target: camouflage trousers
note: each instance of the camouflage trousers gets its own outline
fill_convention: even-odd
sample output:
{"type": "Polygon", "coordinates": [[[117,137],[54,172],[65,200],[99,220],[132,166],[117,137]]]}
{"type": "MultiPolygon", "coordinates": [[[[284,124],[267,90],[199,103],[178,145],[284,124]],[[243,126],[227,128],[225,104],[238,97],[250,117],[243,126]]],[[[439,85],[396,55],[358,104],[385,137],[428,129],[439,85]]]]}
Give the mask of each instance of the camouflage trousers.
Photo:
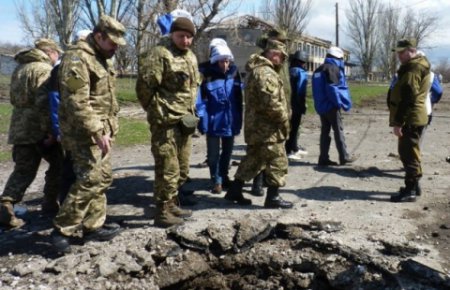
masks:
{"type": "Polygon", "coordinates": [[[191,135],[186,135],[182,134],[179,125],[168,126],[170,127],[151,124],[151,130],[152,138],[151,145],[151,149],[155,162],[154,196],[157,203],[161,203],[169,200],[176,196],[180,186],[184,184],[188,177],[189,173],[189,163],[192,147],[192,139],[191,135]]]}
{"type": "Polygon", "coordinates": [[[247,181],[253,178],[263,170],[265,175],[265,180],[269,186],[283,187],[286,183],[285,179],[288,171],[288,161],[285,149],[284,142],[279,143],[266,143],[254,145],[247,145],[246,153],[239,166],[235,175],[235,179],[247,181]]]}
{"type": "Polygon", "coordinates": [[[104,223],[106,218],[106,209],[107,201],[105,193],[113,180],[112,175],[111,156],[110,152],[104,156],[97,145],[82,143],[68,142],[64,144],[65,149],[71,152],[75,180],[57,215],[54,220],[54,225],[63,234],[67,236],[72,236],[77,231],[81,229],[91,231],[101,227],[104,223]]]}
{"type": "Polygon", "coordinates": [[[47,147],[42,144],[24,144],[22,145],[14,145],[12,151],[12,157],[15,164],[14,169],[7,182],[2,195],[0,197],[0,202],[8,201],[14,204],[19,202],[23,199],[26,189],[28,188],[35,178],[42,159],[46,160],[49,164],[48,170],[45,173],[45,177],[44,194],[46,199],[51,200],[57,200],[61,185],[61,176],[63,156],[62,148],[60,144],[56,144],[47,147]]]}
{"type": "Polygon", "coordinates": [[[422,177],[421,158],[421,154],[419,145],[422,133],[424,127],[422,126],[417,127],[409,126],[403,126],[402,129],[403,136],[398,139],[398,152],[404,168],[405,170],[405,185],[412,184],[418,181],[422,177]]]}

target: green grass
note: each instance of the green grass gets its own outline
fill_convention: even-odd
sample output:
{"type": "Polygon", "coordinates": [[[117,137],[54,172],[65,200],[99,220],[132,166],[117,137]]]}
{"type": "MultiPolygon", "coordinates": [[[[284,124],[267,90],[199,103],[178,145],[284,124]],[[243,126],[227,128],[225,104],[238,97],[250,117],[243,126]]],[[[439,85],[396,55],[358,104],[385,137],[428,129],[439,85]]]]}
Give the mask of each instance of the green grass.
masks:
{"type": "Polygon", "coordinates": [[[9,96],[10,79],[11,77],[6,75],[0,74],[0,98],[8,98],[9,96]]]}
{"type": "MultiPolygon", "coordinates": [[[[353,107],[358,107],[364,101],[372,100],[378,97],[382,97],[385,98],[388,90],[388,84],[378,83],[363,83],[357,82],[359,83],[349,83],[349,87],[353,105],[353,107]]],[[[312,95],[311,87],[309,85],[308,90],[308,95],[307,99],[308,113],[315,113],[314,105],[312,95]]]]}
{"type": "Polygon", "coordinates": [[[117,78],[116,89],[116,93],[119,103],[136,103],[137,101],[135,90],[136,79],[132,77],[126,77],[122,78],[117,78]]]}
{"type": "Polygon", "coordinates": [[[116,139],[116,144],[120,146],[128,146],[140,144],[145,144],[150,143],[150,133],[148,124],[146,120],[130,119],[124,118],[120,118],[119,123],[120,127],[118,135],[116,139]]]}
{"type": "Polygon", "coordinates": [[[10,120],[12,112],[12,106],[8,103],[0,103],[0,134],[7,134],[9,127],[10,120]]]}

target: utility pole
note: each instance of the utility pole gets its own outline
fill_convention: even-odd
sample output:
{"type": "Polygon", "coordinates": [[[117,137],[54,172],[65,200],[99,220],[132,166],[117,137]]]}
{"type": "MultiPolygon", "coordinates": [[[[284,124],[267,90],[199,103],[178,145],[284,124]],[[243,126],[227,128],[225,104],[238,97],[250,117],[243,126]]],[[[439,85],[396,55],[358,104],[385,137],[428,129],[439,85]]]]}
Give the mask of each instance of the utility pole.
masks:
{"type": "Polygon", "coordinates": [[[336,39],[336,46],[340,47],[339,46],[339,19],[338,6],[338,2],[336,2],[335,6],[336,22],[336,26],[335,30],[336,29],[335,33],[336,39]]]}

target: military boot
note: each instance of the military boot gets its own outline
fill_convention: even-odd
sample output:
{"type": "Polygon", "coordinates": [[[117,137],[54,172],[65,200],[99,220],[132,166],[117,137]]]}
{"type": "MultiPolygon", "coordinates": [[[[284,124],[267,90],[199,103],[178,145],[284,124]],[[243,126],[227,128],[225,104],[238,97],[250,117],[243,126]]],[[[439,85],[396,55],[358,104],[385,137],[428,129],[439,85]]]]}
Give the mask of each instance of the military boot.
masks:
{"type": "Polygon", "coordinates": [[[399,194],[391,196],[390,199],[391,202],[415,202],[416,200],[416,196],[415,183],[409,183],[411,184],[407,184],[406,187],[401,187],[399,191],[399,194]]]}
{"type": "Polygon", "coordinates": [[[421,196],[422,191],[419,181],[417,181],[416,180],[415,185],[416,196],[421,196]]]}
{"type": "Polygon", "coordinates": [[[157,210],[156,214],[154,218],[154,225],[158,227],[165,228],[167,228],[176,225],[181,225],[184,223],[183,219],[176,216],[170,212],[169,207],[169,202],[165,202],[163,203],[159,203],[157,206],[157,210]]]}
{"type": "Polygon", "coordinates": [[[167,207],[168,205],[168,209],[172,215],[173,215],[180,218],[186,218],[192,216],[192,211],[190,210],[181,209],[179,201],[177,197],[175,197],[169,201],[167,207]]]}
{"type": "Polygon", "coordinates": [[[252,188],[250,194],[256,196],[264,196],[263,181],[264,177],[263,172],[260,172],[253,180],[252,188]]]}
{"type": "Polygon", "coordinates": [[[240,205],[251,205],[252,201],[249,199],[244,198],[242,191],[244,185],[244,181],[239,180],[235,179],[231,184],[229,189],[224,197],[225,199],[233,202],[237,202],[240,205]]]}
{"type": "Polygon", "coordinates": [[[22,227],[25,223],[22,219],[16,217],[14,211],[13,204],[10,202],[4,202],[0,203],[0,225],[9,228],[18,228],[22,227]]]}
{"type": "Polygon", "coordinates": [[[54,197],[44,196],[41,208],[42,212],[47,215],[55,215],[58,213],[60,206],[59,202],[57,197],[54,197]]]}
{"type": "Polygon", "coordinates": [[[282,199],[279,195],[279,187],[275,186],[269,186],[267,190],[267,194],[266,199],[264,205],[265,208],[274,208],[272,209],[281,208],[291,208],[293,207],[293,203],[282,199]]]}

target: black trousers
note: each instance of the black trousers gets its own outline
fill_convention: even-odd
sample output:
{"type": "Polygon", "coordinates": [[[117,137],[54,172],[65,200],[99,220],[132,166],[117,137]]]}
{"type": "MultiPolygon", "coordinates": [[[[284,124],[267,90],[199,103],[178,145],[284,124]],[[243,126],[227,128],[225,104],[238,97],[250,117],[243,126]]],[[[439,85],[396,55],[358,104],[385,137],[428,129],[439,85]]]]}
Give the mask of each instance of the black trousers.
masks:
{"type": "Polygon", "coordinates": [[[349,158],[345,142],[342,119],[341,114],[339,109],[334,109],[324,114],[320,114],[321,126],[320,145],[320,149],[319,162],[324,162],[329,160],[329,150],[331,142],[330,132],[332,128],[333,130],[336,147],[338,151],[339,157],[339,161],[342,162],[349,158]]]}
{"type": "Polygon", "coordinates": [[[292,114],[290,122],[290,130],[289,137],[285,144],[286,149],[286,153],[289,154],[294,153],[299,150],[298,143],[299,128],[300,126],[302,115],[299,111],[292,110],[292,114]]]}

